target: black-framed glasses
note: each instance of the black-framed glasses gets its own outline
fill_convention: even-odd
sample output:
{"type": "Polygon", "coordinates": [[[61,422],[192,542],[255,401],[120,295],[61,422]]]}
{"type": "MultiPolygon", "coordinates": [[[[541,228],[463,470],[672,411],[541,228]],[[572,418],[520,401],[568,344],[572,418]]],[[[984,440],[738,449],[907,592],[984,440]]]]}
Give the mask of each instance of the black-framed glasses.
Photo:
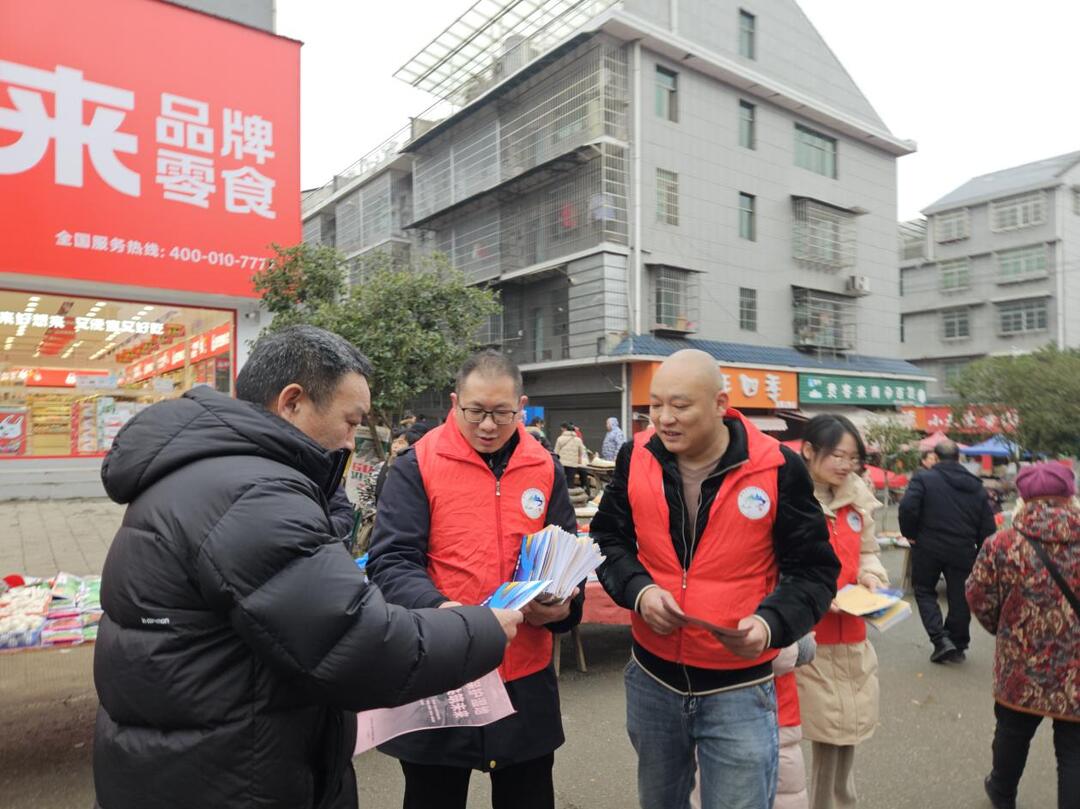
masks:
{"type": "Polygon", "coordinates": [[[512,424],[519,410],[506,410],[502,409],[490,410],[474,407],[458,407],[462,412],[466,421],[473,424],[481,424],[489,415],[496,426],[504,426],[512,424]]]}

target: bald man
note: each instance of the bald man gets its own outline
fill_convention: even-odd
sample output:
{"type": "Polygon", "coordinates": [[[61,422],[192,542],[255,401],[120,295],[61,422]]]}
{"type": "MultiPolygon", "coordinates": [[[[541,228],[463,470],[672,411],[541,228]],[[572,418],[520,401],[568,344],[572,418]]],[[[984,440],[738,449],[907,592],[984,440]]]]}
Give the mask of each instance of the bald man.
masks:
{"type": "Polygon", "coordinates": [[[695,753],[700,768],[702,809],[770,809],[775,798],[778,748],[777,708],[770,661],[779,651],[808,633],[829,608],[840,568],[808,472],[799,456],[757,430],[744,416],[730,407],[717,361],[702,351],[688,350],[671,355],[657,370],[650,389],[650,428],[620,449],[612,479],[590,528],[607,558],[598,575],[609,596],[632,612],[633,651],[625,674],[628,734],[638,756],[639,801],[642,809],[687,809],[695,775],[695,753]]]}

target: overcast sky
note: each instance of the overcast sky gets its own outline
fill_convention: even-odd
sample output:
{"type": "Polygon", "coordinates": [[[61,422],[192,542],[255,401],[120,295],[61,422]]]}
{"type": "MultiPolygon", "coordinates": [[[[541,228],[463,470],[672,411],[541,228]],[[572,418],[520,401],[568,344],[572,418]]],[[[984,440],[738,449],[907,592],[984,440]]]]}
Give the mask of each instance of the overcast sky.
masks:
{"type": "MultiPolygon", "coordinates": [[[[1080,149],[1080,107],[1075,94],[1080,3],[1062,0],[800,0],[800,5],[894,134],[918,142],[918,152],[898,160],[900,218],[907,219],[972,176],[1080,149]]],[[[400,0],[382,4],[367,0],[277,0],[279,34],[302,40],[302,186],[318,186],[391,135],[432,102],[427,95],[392,77],[393,72],[472,4],[475,0],[400,0]]]]}

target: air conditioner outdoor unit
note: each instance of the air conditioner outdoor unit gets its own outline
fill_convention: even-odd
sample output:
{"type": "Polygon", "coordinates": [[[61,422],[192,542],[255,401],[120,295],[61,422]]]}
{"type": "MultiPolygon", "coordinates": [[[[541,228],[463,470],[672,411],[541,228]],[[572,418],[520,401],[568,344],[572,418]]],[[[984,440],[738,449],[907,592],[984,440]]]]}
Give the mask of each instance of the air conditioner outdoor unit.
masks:
{"type": "Polygon", "coordinates": [[[870,294],[870,281],[869,277],[861,275],[852,275],[847,279],[846,286],[846,291],[855,295],[865,295],[870,294]]]}

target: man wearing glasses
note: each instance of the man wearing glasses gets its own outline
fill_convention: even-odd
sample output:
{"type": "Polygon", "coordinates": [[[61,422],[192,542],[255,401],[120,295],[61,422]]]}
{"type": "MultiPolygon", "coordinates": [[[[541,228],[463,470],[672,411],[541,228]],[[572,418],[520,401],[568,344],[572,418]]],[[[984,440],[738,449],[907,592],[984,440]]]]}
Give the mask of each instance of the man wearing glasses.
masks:
{"type": "MultiPolygon", "coordinates": [[[[379,503],[367,571],[389,602],[414,607],[448,607],[481,603],[514,572],[523,535],[553,524],[575,533],[576,518],[561,465],[522,426],[520,416],[527,402],[519,368],[502,354],[489,350],[470,357],[457,374],[448,420],[399,456],[390,471],[379,503]]],[[[403,808],[438,807],[465,809],[471,770],[491,772],[493,809],[554,809],[552,770],[555,750],[563,741],[557,682],[551,662],[553,632],[566,632],[581,620],[583,592],[566,602],[551,604],[532,603],[523,609],[525,620],[506,653],[500,672],[517,713],[483,728],[454,728],[408,734],[383,745],[380,750],[399,759],[406,780],[403,808]]]]}

